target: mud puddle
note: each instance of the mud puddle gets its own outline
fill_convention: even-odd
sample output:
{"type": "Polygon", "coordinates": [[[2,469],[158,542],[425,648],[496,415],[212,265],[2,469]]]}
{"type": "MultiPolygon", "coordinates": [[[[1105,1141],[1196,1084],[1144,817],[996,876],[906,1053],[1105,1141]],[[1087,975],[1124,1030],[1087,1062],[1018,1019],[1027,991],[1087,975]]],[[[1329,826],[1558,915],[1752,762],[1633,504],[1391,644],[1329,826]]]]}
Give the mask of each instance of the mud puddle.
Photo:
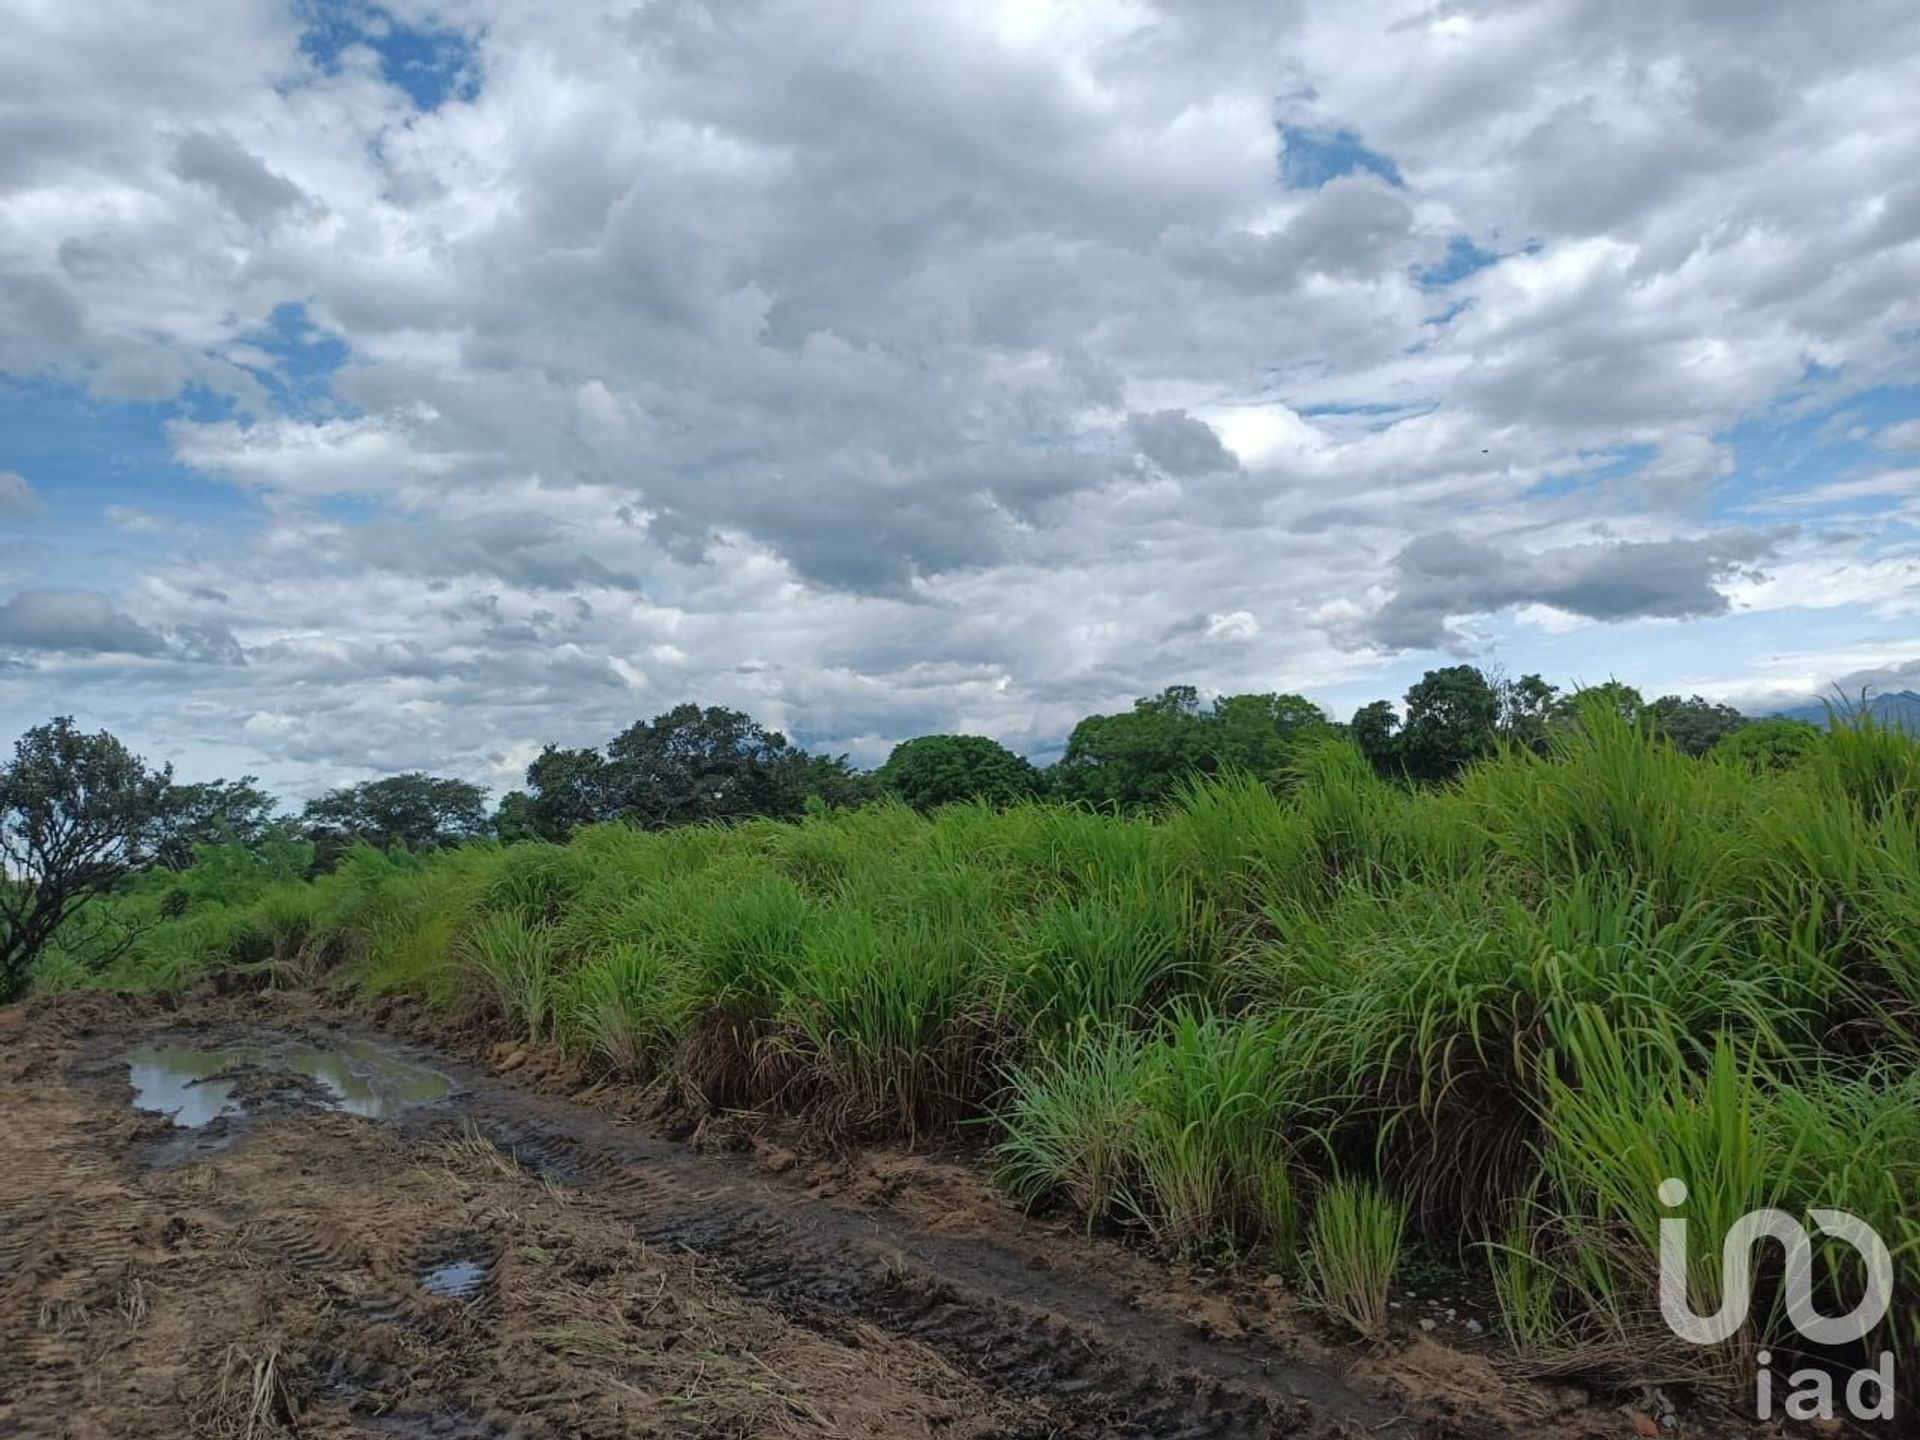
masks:
{"type": "Polygon", "coordinates": [[[485,1259],[466,1257],[446,1261],[427,1267],[421,1274],[419,1283],[424,1292],[435,1297],[453,1299],[467,1304],[478,1298],[486,1284],[488,1269],[485,1259]]]}
{"type": "Polygon", "coordinates": [[[381,1433],[561,1437],[774,1435],[1109,1440],[1375,1436],[1425,1440],[1595,1434],[1571,1414],[1539,1427],[1515,1422],[1485,1361],[1448,1352],[1449,1383],[1474,1389],[1466,1404],[1431,1404],[1383,1379],[1380,1355],[1354,1365],[1278,1321],[1265,1329],[1150,1261],[1030,1222],[984,1194],[953,1192],[951,1212],[930,1217],[920,1199],[828,1185],[736,1155],[704,1153],[581,1105],[379,1037],[286,997],[216,1002],[171,1016],[92,996],[0,1012],[0,1106],[20,1140],[0,1174],[0,1433],[128,1440],[195,1434],[324,1439],[381,1433]],[[155,1131],[228,1137],[163,1166],[150,1163],[155,1131]],[[273,1125],[249,1124],[256,1098],[292,1088],[273,1125]]]}
{"type": "Polygon", "coordinates": [[[269,1076],[288,1074],[305,1078],[322,1089],[321,1106],[370,1119],[385,1120],[411,1107],[442,1102],[452,1090],[446,1077],[428,1068],[407,1062],[366,1040],[344,1038],[325,1047],[296,1043],[196,1046],[177,1043],[150,1043],[136,1047],[126,1056],[135,1109],[169,1115],[178,1128],[195,1129],[224,1116],[242,1113],[247,1096],[237,1093],[246,1075],[269,1076]]]}

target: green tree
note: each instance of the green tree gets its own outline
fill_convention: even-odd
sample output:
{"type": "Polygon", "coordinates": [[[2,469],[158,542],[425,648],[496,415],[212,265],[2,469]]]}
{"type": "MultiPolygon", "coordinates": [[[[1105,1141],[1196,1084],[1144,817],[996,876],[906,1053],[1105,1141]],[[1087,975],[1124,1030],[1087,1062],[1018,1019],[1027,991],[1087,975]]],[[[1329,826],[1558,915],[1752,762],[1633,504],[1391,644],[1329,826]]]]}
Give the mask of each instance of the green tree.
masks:
{"type": "Polygon", "coordinates": [[[1817,726],[1800,719],[1774,716],[1749,721],[1723,735],[1712,748],[1713,756],[1758,772],[1785,770],[1796,765],[1821,742],[1822,732],[1817,726]]]}
{"type": "Polygon", "coordinates": [[[1157,696],[1137,700],[1130,711],[1086,717],[1074,727],[1061,760],[1053,767],[1052,779],[1060,796],[1106,808],[1133,808],[1167,799],[1182,778],[1204,768],[1207,756],[1202,708],[1195,687],[1182,685],[1167,688],[1157,696]]]}
{"type": "Polygon", "coordinates": [[[1576,687],[1573,691],[1558,698],[1553,705],[1554,723],[1575,723],[1583,706],[1595,703],[1605,703],[1629,723],[1640,724],[1644,718],[1647,705],[1636,687],[1611,679],[1595,685],[1576,687]]]}
{"type": "Polygon", "coordinates": [[[384,849],[398,844],[414,851],[432,850],[477,838],[489,832],[484,788],[465,781],[409,772],[334,790],[308,803],[303,812],[303,825],[316,847],[318,865],[327,869],[350,844],[362,842],[384,849]]]}
{"type": "Polygon", "coordinates": [[[1381,774],[1398,773],[1402,767],[1398,733],[1400,718],[1391,702],[1381,698],[1357,709],[1349,724],[1349,731],[1354,743],[1381,774]]]}
{"type": "Polygon", "coordinates": [[[878,797],[881,788],[875,773],[857,770],[844,755],[832,756],[796,750],[797,759],[792,762],[797,786],[807,810],[854,809],[878,797]]]}
{"type": "Polygon", "coordinates": [[[1050,774],[1059,795],[1108,808],[1132,809],[1168,800],[1188,776],[1239,769],[1276,784],[1284,779],[1293,750],[1304,736],[1328,732],[1328,717],[1309,700],[1294,694],[1250,694],[1223,696],[1204,708],[1195,687],[1180,685],[1139,701],[1127,712],[1087,717],[1074,728],[1062,757],[1050,774]]]}
{"type": "Polygon", "coordinates": [[[163,813],[159,820],[155,859],[170,870],[182,870],[193,863],[196,848],[235,843],[252,852],[278,831],[276,799],[258,786],[256,775],[245,775],[236,781],[218,780],[171,786],[163,802],[163,813]]]}
{"type": "Polygon", "coordinates": [[[495,819],[496,830],[502,840],[539,839],[563,841],[579,826],[611,819],[618,812],[612,777],[603,756],[594,748],[566,748],[548,744],[526,771],[527,788],[504,795],[495,819]]]}
{"type": "MultiPolygon", "coordinates": [[[[650,828],[761,816],[792,819],[803,813],[807,796],[832,780],[813,757],[739,711],[686,704],[628,728],[606,746],[607,787],[612,813],[650,828]]],[[[844,762],[833,768],[844,774],[844,762]]]]}
{"type": "Polygon", "coordinates": [[[1304,736],[1326,734],[1330,728],[1327,716],[1316,704],[1297,694],[1267,693],[1224,696],[1216,700],[1202,727],[1203,767],[1211,773],[1232,769],[1244,771],[1278,786],[1283,781],[1296,748],[1304,736]]]}
{"type": "Polygon", "coordinates": [[[969,735],[928,735],[909,740],[897,745],[875,775],[881,786],[923,812],[940,805],[975,800],[1005,805],[1034,795],[1040,783],[1040,774],[1029,761],[988,737],[969,735]]]}
{"type": "Polygon", "coordinates": [[[16,742],[12,761],[0,770],[0,1002],[15,998],[25,987],[31,965],[56,931],[79,920],[88,903],[146,861],[171,783],[170,768],[153,770],[105,730],[91,735],[79,731],[68,716],[34,728],[16,742]]]}
{"type": "Polygon", "coordinates": [[[1494,747],[1500,711],[1499,699],[1486,677],[1473,666],[1461,665],[1428,671],[1406,694],[1406,719],[1398,744],[1407,772],[1416,779],[1435,781],[1450,778],[1470,763],[1489,754],[1494,747]]]}
{"type": "Polygon", "coordinates": [[[1667,739],[1684,753],[1697,757],[1709,753],[1726,737],[1747,723],[1746,717],[1733,707],[1711,702],[1697,695],[1683,698],[1673,694],[1656,698],[1647,708],[1647,714],[1655,733],[1667,739]]]}
{"type": "Polygon", "coordinates": [[[493,822],[500,838],[563,840],[581,825],[624,819],[650,828],[761,816],[794,819],[812,803],[832,809],[857,806],[873,794],[873,779],[853,769],[844,756],[812,755],[738,711],[686,704],[629,727],[601,749],[547,746],[528,768],[525,788],[505,795],[493,822]]]}
{"type": "Polygon", "coordinates": [[[1516,679],[1503,675],[1489,677],[1498,701],[1497,729],[1501,739],[1537,752],[1544,752],[1551,724],[1558,687],[1546,682],[1539,674],[1527,674],[1516,679]]]}

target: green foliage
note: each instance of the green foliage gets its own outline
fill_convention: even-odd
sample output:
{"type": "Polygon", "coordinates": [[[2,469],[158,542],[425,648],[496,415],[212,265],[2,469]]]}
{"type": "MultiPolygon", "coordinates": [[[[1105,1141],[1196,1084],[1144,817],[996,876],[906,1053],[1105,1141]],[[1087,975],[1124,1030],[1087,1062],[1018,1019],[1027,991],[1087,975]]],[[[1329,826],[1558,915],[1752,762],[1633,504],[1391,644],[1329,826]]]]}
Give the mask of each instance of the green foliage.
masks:
{"type": "Polygon", "coordinates": [[[873,781],[852,769],[844,758],[810,754],[736,710],[685,704],[620,732],[602,750],[547,746],[527,769],[527,787],[505,795],[494,823],[501,839],[565,841],[579,827],[615,820],[655,828],[762,817],[797,820],[812,803],[828,809],[857,806],[872,797],[873,781]]]}
{"type": "MultiPolygon", "coordinates": [[[[796,819],[821,778],[814,758],[792,746],[780,732],[768,731],[739,711],[687,704],[627,729],[607,744],[604,782],[612,816],[650,827],[761,816],[796,819]]],[[[844,770],[840,762],[825,761],[826,771],[844,770]]]]}
{"type": "Polygon", "coordinates": [[[576,828],[610,818],[617,812],[607,765],[599,752],[589,748],[573,749],[547,745],[526,770],[527,789],[504,795],[494,823],[501,839],[510,841],[537,838],[563,842],[576,828]]]}
{"type": "Polygon", "coordinates": [[[553,933],[544,923],[531,922],[512,910],[489,913],[466,934],[465,945],[505,1021],[537,1041],[546,1034],[554,1021],[558,998],[558,980],[553,933]]]}
{"type": "Polygon", "coordinates": [[[92,969],[124,950],[134,935],[111,921],[101,928],[88,905],[146,859],[171,788],[171,769],[154,771],[106,731],[86,735],[64,716],[29,731],[16,742],[12,760],[0,770],[0,1003],[12,999],[24,988],[30,968],[59,933],[71,962],[93,949],[83,964],[92,969]]]}
{"type": "Polygon", "coordinates": [[[1509,744],[1536,751],[1545,748],[1557,701],[1558,687],[1550,684],[1537,674],[1528,674],[1515,679],[1502,674],[1494,674],[1489,678],[1497,700],[1497,728],[1500,739],[1509,744]]]}
{"type": "Polygon", "coordinates": [[[1660,697],[1647,706],[1647,714],[1655,734],[1667,740],[1683,753],[1695,757],[1706,755],[1748,723],[1743,715],[1733,707],[1708,701],[1697,695],[1685,698],[1670,695],[1660,697]]]}
{"type": "Polygon", "coordinates": [[[193,864],[198,848],[234,843],[251,852],[275,839],[287,839],[287,828],[276,819],[277,800],[258,787],[257,777],[248,774],[235,781],[218,780],[170,786],[163,801],[154,848],[154,859],[171,869],[182,870],[193,864]]]}
{"type": "Polygon", "coordinates": [[[1822,735],[1819,728],[1805,721],[1783,717],[1768,717],[1748,722],[1719,737],[1710,752],[1715,758],[1756,771],[1771,771],[1787,769],[1798,763],[1817,747],[1822,735]]]}
{"type": "Polygon", "coordinates": [[[1322,1307],[1363,1336],[1376,1339],[1385,1333],[1390,1315],[1389,1301],[1407,1222],[1407,1205],[1389,1198],[1376,1184],[1361,1179],[1341,1179],[1328,1186],[1317,1199],[1307,1242],[1307,1269],[1309,1289],[1322,1307]]]}
{"type": "Polygon", "coordinates": [[[1078,723],[1070,735],[1063,756],[1053,770],[1053,782],[1062,797],[1106,808],[1134,808],[1163,800],[1180,781],[1203,766],[1202,711],[1196,689],[1190,686],[1173,686],[1155,697],[1139,699],[1130,711],[1112,715],[1089,716],[1078,723]]]}
{"type": "Polygon", "coordinates": [[[1388,773],[1398,768],[1399,754],[1397,744],[1400,718],[1389,700],[1375,700],[1357,709],[1349,724],[1349,734],[1364,756],[1382,773],[1388,773]]]}
{"type": "Polygon", "coordinates": [[[1269,1014],[1235,1019],[1182,1008],[1147,1033],[1110,1025],[1070,1030],[1035,1063],[1012,1071],[997,1160],[1003,1184],[1029,1205],[1058,1193],[1093,1220],[1122,1217],[1138,1222],[1170,1253],[1265,1243],[1290,1254],[1297,1235],[1289,1124],[1300,1119],[1295,1051],[1285,1022],[1269,1014]]]}
{"type": "MultiPolygon", "coordinates": [[[[834,1128],[906,1135],[984,1125],[1000,1178],[1024,1203],[1061,1205],[1169,1252],[1238,1257],[1265,1248],[1349,1325],[1377,1332],[1402,1233],[1485,1260],[1510,1338],[1554,1363],[1724,1381],[1758,1344],[1791,1344],[1776,1293],[1763,1294],[1741,1339],[1707,1354],[1679,1345],[1661,1323],[1653,1289],[1660,1178],[1685,1178],[1702,1258],[1718,1254],[1712,1230],[1753,1205],[1830,1206],[1866,1217],[1893,1246],[1903,1294],[1920,1287],[1920,1080],[1920,800],[1920,742],[1865,716],[1841,716],[1784,767],[1732,759],[1746,726],[1698,759],[1618,687],[1559,700],[1533,740],[1542,694],[1513,711],[1500,682],[1495,734],[1450,781],[1415,785],[1304,718],[1280,774],[1187,775],[1156,812],[1126,817],[1075,804],[955,802],[921,813],[903,803],[665,829],[586,824],[562,842],[473,843],[428,854],[358,845],[311,883],[304,848],[280,840],[200,848],[188,869],[128,875],[94,905],[131,941],[103,972],[62,936],[41,959],[39,984],[182,988],[215,965],[493,1008],[502,1026],[707,1104],[778,1106],[834,1128]]],[[[1858,1289],[1846,1253],[1817,1249],[1823,1293],[1858,1289]]],[[[1197,723],[1211,711],[1175,695],[1150,719],[1197,723]]],[[[1912,1327],[1883,1337],[1905,1363],[1920,1363],[1912,1327]]],[[[1429,729],[1471,685],[1430,697],[1429,729]]],[[[1715,1274],[1703,1258],[1696,1301],[1710,1307],[1715,1274]]]]}
{"type": "Polygon", "coordinates": [[[591,1051],[617,1073],[628,1078],[648,1077],[662,1066],[693,1016],[696,997],[692,977],[682,961],[656,942],[641,940],[616,943],[572,972],[562,1003],[563,1024],[569,1032],[584,1038],[591,1051]]]}
{"type": "Polygon", "coordinates": [[[1485,675],[1471,666],[1459,665],[1429,672],[1407,692],[1405,722],[1397,740],[1397,756],[1407,773],[1416,779],[1435,780],[1449,778],[1474,761],[1492,753],[1500,709],[1499,697],[1485,675]]]}
{"type": "Polygon", "coordinates": [[[987,737],[963,735],[932,735],[909,740],[896,747],[876,775],[880,786],[922,812],[946,804],[968,801],[1005,805],[1033,797],[1040,787],[1040,776],[1030,762],[987,737]]]}
{"type": "Polygon", "coordinates": [[[323,865],[357,842],[384,848],[402,846],[415,851],[433,850],[475,838],[488,833],[484,789],[471,783],[412,772],[337,789],[308,803],[303,812],[303,825],[319,847],[323,865]]]}
{"type": "Polygon", "coordinates": [[[1282,783],[1299,742],[1328,733],[1327,717],[1311,702],[1294,694],[1223,695],[1206,708],[1192,686],[1173,686],[1154,697],[1139,699],[1129,712],[1087,717],[1074,728],[1061,760],[1050,772],[1059,796],[1101,808],[1129,810],[1164,803],[1194,777],[1242,770],[1272,784],[1282,783]]]}
{"type": "Polygon", "coordinates": [[[997,1152],[1000,1179],[1013,1196],[1030,1205],[1057,1192],[1092,1222],[1110,1215],[1130,1186],[1137,1184],[1138,1144],[1150,1067],[1147,1044],[1137,1033],[1118,1027],[1084,1027],[1071,1032],[1052,1053],[1012,1076],[1012,1099],[1002,1119],[1005,1133],[997,1152]]]}

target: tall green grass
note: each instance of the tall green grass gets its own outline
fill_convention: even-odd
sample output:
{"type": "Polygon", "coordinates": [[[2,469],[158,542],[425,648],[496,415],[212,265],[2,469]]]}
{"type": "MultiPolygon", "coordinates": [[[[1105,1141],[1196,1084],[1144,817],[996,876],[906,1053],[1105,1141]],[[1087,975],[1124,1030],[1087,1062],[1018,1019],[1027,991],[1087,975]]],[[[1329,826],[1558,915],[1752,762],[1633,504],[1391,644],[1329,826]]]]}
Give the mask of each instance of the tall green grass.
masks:
{"type": "MultiPolygon", "coordinates": [[[[1168,1253],[1249,1256],[1308,1277],[1330,1309],[1364,1331],[1385,1323],[1377,1302],[1404,1224],[1487,1270],[1510,1342],[1542,1363],[1729,1383],[1758,1346],[1793,1347],[1777,1294],[1765,1293],[1741,1337],[1704,1357],[1664,1333],[1653,1290],[1660,1179],[1685,1178],[1698,1248],[1697,1305],[1712,1308],[1719,1229],[1755,1205],[1840,1207],[1870,1220],[1894,1249],[1905,1306],[1877,1340],[1920,1364],[1913,1297],[1920,1292],[1920,1080],[1920,746],[1903,734],[1845,715],[1785,769],[1690,758],[1603,707],[1558,732],[1547,755],[1515,750],[1479,763],[1450,786],[1417,791],[1380,779],[1350,744],[1308,745],[1279,790],[1232,774],[1190,786],[1165,815],[1127,820],[1056,805],[954,806],[925,817],[903,807],[658,833],[593,826],[564,844],[474,845],[423,860],[362,849],[309,885],[302,856],[213,851],[184,875],[140,877],[109,903],[139,938],[105,969],[76,942],[45,958],[40,984],[188,987],[211,966],[250,968],[270,982],[413,993],[705,1105],[775,1105],[845,1133],[982,1135],[1006,1188],[1025,1204],[1062,1206],[1168,1253]]],[[[1855,1280],[1845,1251],[1821,1249],[1822,1284],[1837,1301],[1855,1280]]]]}
{"type": "Polygon", "coordinates": [[[1386,1195],[1376,1184],[1365,1180],[1341,1179],[1329,1186],[1318,1199],[1308,1240],[1309,1289],[1323,1307],[1363,1336],[1376,1339],[1385,1333],[1390,1318],[1389,1299],[1406,1226],[1407,1207],[1386,1195]]]}

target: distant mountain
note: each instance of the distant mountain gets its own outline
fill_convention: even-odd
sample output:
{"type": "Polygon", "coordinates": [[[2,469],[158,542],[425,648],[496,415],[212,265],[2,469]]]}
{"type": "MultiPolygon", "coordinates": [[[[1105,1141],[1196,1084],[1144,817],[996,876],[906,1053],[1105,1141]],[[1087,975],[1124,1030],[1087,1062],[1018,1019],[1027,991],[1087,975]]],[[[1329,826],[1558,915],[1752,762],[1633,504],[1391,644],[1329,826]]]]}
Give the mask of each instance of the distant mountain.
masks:
{"type": "MultiPolygon", "coordinates": [[[[1866,707],[1878,723],[1901,728],[1912,734],[1920,735],[1920,694],[1911,689],[1870,695],[1866,707]]],[[[1817,700],[1805,704],[1779,710],[1773,713],[1783,717],[1804,720],[1823,727],[1827,723],[1828,713],[1827,706],[1817,700]]],[[[1834,706],[1842,710],[1859,706],[1858,697],[1847,697],[1844,704],[1835,696],[1834,706]]]]}

